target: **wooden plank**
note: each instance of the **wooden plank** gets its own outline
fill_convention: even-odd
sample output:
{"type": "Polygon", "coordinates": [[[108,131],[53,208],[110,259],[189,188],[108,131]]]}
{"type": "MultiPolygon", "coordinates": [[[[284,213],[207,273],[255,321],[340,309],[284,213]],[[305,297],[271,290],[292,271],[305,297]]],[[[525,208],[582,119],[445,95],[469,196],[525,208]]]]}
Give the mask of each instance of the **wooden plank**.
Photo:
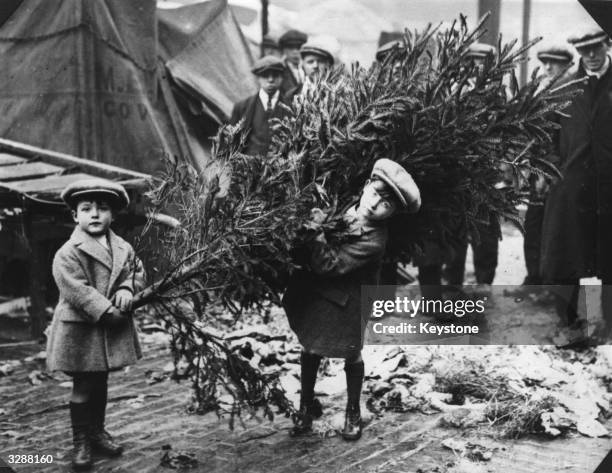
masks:
{"type": "Polygon", "coordinates": [[[0,181],[10,181],[44,176],[54,174],[61,172],[64,168],[42,162],[30,162],[32,163],[19,164],[0,167],[0,181]]]}
{"type": "Polygon", "coordinates": [[[47,163],[67,168],[77,168],[81,172],[87,173],[112,180],[142,179],[144,181],[150,179],[151,175],[138,172],[112,165],[97,162],[81,158],[18,142],[1,138],[0,141],[0,147],[3,151],[16,154],[25,158],[32,158],[36,157],[47,163]]]}
{"type": "Polygon", "coordinates": [[[60,191],[72,182],[82,179],[92,178],[94,176],[82,173],[76,173],[74,174],[61,175],[53,176],[49,176],[37,179],[32,179],[0,183],[1,187],[17,192],[24,193],[31,193],[35,194],[40,193],[50,193],[54,191],[60,191]]]}
{"type": "Polygon", "coordinates": [[[23,158],[17,157],[17,156],[5,153],[0,153],[0,166],[10,165],[22,163],[25,163],[27,160],[23,158]]]}

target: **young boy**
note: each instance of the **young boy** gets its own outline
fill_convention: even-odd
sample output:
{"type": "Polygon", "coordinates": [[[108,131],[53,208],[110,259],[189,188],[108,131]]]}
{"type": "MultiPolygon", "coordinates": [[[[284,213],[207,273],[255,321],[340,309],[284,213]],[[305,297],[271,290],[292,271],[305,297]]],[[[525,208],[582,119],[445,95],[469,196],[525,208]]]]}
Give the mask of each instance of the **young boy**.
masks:
{"type": "MultiPolygon", "coordinates": [[[[358,440],[361,434],[360,396],[364,374],[364,365],[361,355],[365,325],[360,309],[362,285],[377,285],[379,271],[387,240],[387,222],[397,211],[416,212],[421,204],[419,189],[408,172],[399,164],[389,159],[380,159],[374,165],[370,179],[366,182],[358,202],[347,209],[344,216],[348,224],[348,230],[354,238],[339,247],[328,245],[324,233],[320,232],[310,246],[309,268],[298,271],[292,276],[282,302],[290,324],[303,347],[301,358],[301,386],[300,409],[291,435],[301,435],[311,431],[313,418],[321,415],[320,406],[313,396],[318,368],[322,357],[344,358],[347,388],[347,403],[344,429],[342,435],[345,440],[358,440]]],[[[320,223],[324,218],[320,210],[314,217],[315,223],[320,223]]]]}
{"type": "Polygon", "coordinates": [[[76,226],[70,238],[56,253],[53,263],[53,275],[59,290],[59,301],[53,316],[47,348],[47,361],[49,370],[61,370],[74,378],[70,407],[74,446],[73,468],[85,471],[92,467],[91,448],[107,456],[119,456],[123,450],[104,429],[108,373],[133,363],[142,356],[133,320],[130,312],[133,295],[144,287],[145,278],[142,264],[135,256],[133,248],[110,229],[115,213],[129,204],[129,198],[122,185],[102,179],[88,179],[71,183],[60,195],[70,208],[76,226]]]}
{"type": "Polygon", "coordinates": [[[256,61],[251,71],[256,77],[260,88],[257,93],[235,104],[229,122],[234,125],[244,118],[244,129],[248,130],[245,154],[266,156],[271,144],[273,131],[271,125],[272,119],[281,119],[289,113],[281,104],[290,104],[285,101],[280,92],[285,66],[281,59],[271,56],[266,56],[256,61]]]}

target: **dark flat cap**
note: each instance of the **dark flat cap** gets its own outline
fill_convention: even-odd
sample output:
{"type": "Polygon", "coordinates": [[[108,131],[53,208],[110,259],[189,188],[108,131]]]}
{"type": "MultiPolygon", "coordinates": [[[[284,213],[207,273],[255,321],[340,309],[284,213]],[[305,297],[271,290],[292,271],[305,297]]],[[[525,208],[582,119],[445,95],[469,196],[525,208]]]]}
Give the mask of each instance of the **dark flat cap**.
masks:
{"type": "Polygon", "coordinates": [[[537,58],[542,61],[548,60],[549,61],[555,61],[559,62],[568,63],[573,60],[573,54],[567,46],[563,44],[556,44],[548,43],[539,48],[537,54],[537,58]]]}
{"type": "Polygon", "coordinates": [[[497,51],[495,47],[491,45],[479,42],[475,42],[470,45],[466,54],[466,58],[483,58],[496,56],[495,55],[497,51]]]}
{"type": "Polygon", "coordinates": [[[262,43],[261,43],[263,47],[272,48],[276,48],[277,50],[279,46],[277,41],[272,37],[266,34],[263,38],[262,43]]]}
{"type": "Polygon", "coordinates": [[[108,198],[115,207],[124,208],[128,206],[130,201],[127,193],[125,189],[121,184],[100,178],[89,178],[75,181],[69,184],[61,193],[61,197],[69,206],[74,207],[75,203],[82,199],[95,196],[108,198]]]}
{"type": "Polygon", "coordinates": [[[300,49],[300,54],[303,59],[307,55],[314,55],[322,58],[332,64],[334,63],[334,56],[324,46],[314,42],[310,42],[303,45],[300,49]]]}
{"type": "Polygon", "coordinates": [[[382,45],[377,49],[375,57],[377,61],[382,61],[390,53],[396,48],[400,50],[405,49],[404,41],[398,39],[396,40],[390,41],[382,45]]]}
{"type": "Polygon", "coordinates": [[[609,38],[607,34],[597,26],[592,26],[580,31],[567,38],[568,43],[572,44],[576,48],[594,45],[598,43],[605,42],[609,38]]]}
{"type": "Polygon", "coordinates": [[[308,36],[304,33],[300,31],[296,30],[289,30],[279,37],[279,45],[281,48],[286,47],[295,47],[300,48],[303,44],[307,42],[308,36]]]}
{"type": "Polygon", "coordinates": [[[251,72],[256,75],[261,75],[267,72],[271,71],[275,71],[282,74],[285,69],[285,66],[281,59],[275,56],[268,55],[261,58],[256,61],[251,69],[251,72]]]}

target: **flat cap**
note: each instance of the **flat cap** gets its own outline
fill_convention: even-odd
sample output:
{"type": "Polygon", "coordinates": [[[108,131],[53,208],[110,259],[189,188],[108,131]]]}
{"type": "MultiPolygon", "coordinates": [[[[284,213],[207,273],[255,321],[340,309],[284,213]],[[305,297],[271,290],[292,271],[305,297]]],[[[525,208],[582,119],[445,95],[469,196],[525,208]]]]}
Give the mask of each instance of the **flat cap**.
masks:
{"type": "Polygon", "coordinates": [[[262,46],[265,47],[270,48],[274,48],[278,49],[279,47],[278,42],[272,37],[268,35],[265,35],[262,40],[262,46]]]}
{"type": "Polygon", "coordinates": [[[537,54],[537,58],[542,61],[548,60],[549,61],[555,61],[559,62],[568,63],[573,60],[573,55],[569,48],[565,44],[551,43],[546,43],[541,46],[538,50],[537,54]]]}
{"type": "Polygon", "coordinates": [[[403,206],[408,212],[413,213],[418,211],[421,205],[421,201],[420,192],[416,184],[411,176],[401,165],[394,161],[386,158],[376,160],[370,177],[376,177],[385,182],[394,192],[403,206]]]}
{"type": "Polygon", "coordinates": [[[331,49],[326,40],[330,38],[321,36],[322,37],[314,38],[308,42],[303,45],[300,49],[300,54],[303,59],[307,55],[315,55],[320,57],[332,64],[334,63],[334,56],[330,51],[331,49]]]}
{"type": "Polygon", "coordinates": [[[491,45],[479,42],[475,42],[470,45],[466,54],[466,58],[483,58],[496,56],[495,55],[497,51],[495,47],[491,45]]]}
{"type": "Polygon", "coordinates": [[[69,206],[73,207],[78,200],[82,198],[98,196],[110,199],[113,206],[120,209],[128,206],[130,201],[127,193],[125,189],[122,185],[115,182],[100,178],[89,178],[75,181],[67,185],[65,189],[61,192],[61,197],[69,206]]]}
{"type": "Polygon", "coordinates": [[[401,50],[406,49],[403,41],[398,39],[396,40],[390,41],[382,45],[377,49],[375,57],[377,61],[383,61],[386,56],[396,49],[401,50]]]}
{"type": "Polygon", "coordinates": [[[303,44],[307,42],[308,36],[304,33],[300,31],[291,29],[293,30],[289,30],[280,36],[278,43],[281,48],[286,47],[295,47],[300,48],[303,44]]]}
{"type": "Polygon", "coordinates": [[[256,61],[251,69],[251,72],[256,75],[261,75],[267,72],[271,71],[275,71],[281,74],[285,70],[285,66],[281,59],[275,56],[268,55],[261,58],[256,61]]]}
{"type": "Polygon", "coordinates": [[[607,34],[600,28],[596,26],[591,26],[587,28],[579,31],[567,38],[568,43],[572,44],[576,48],[580,48],[582,47],[594,45],[605,41],[609,38],[607,34]]]}

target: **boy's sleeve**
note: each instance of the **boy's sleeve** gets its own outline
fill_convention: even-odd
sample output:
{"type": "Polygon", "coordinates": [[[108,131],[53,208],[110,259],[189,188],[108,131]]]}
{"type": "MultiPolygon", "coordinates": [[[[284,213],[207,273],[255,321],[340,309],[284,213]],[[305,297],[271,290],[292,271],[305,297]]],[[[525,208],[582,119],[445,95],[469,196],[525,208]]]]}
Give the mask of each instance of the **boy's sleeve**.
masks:
{"type": "Polygon", "coordinates": [[[143,264],[139,258],[135,256],[133,249],[130,249],[129,255],[118,286],[117,285],[117,290],[124,289],[128,290],[135,294],[144,289],[146,284],[146,276],[143,264]]]}
{"type": "Polygon", "coordinates": [[[383,234],[378,232],[373,232],[358,240],[344,244],[338,248],[333,248],[321,237],[312,242],[311,251],[311,266],[314,272],[319,275],[336,276],[344,275],[382,257],[384,252],[385,242],[385,238],[383,234]]]}
{"type": "Polygon", "coordinates": [[[95,323],[99,321],[100,317],[112,307],[111,301],[98,291],[95,287],[91,286],[85,273],[76,255],[72,254],[68,251],[59,251],[55,256],[52,267],[53,275],[59,290],[60,296],[73,307],[79,310],[80,314],[84,316],[85,321],[95,323]]]}

